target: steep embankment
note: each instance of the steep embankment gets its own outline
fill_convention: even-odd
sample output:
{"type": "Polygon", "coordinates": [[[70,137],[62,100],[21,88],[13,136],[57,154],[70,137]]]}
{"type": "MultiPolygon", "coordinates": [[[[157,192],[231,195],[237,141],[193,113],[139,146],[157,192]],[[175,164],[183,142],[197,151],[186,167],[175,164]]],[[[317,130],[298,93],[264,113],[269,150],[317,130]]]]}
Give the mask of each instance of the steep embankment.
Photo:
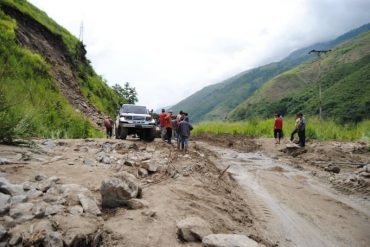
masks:
{"type": "Polygon", "coordinates": [[[238,106],[238,110],[231,115],[232,119],[242,119],[250,115],[244,114],[245,109],[239,111],[239,105],[253,95],[257,90],[274,77],[291,69],[305,62],[315,59],[315,56],[307,54],[311,49],[330,49],[342,43],[352,39],[360,34],[370,30],[370,24],[366,24],[358,28],[346,33],[331,41],[319,43],[303,48],[293,52],[286,58],[278,62],[262,66],[239,74],[222,82],[206,87],[190,96],[172,107],[175,111],[184,110],[189,112],[193,121],[223,119],[229,117],[229,113],[238,106]]]}
{"type": "Polygon", "coordinates": [[[267,117],[271,116],[276,112],[280,112],[284,114],[293,114],[299,111],[312,115],[318,113],[320,103],[319,94],[319,86],[321,83],[322,91],[322,108],[324,117],[339,119],[344,122],[351,121],[357,122],[370,117],[370,31],[357,37],[337,47],[330,52],[311,62],[302,65],[286,72],[272,79],[261,88],[251,97],[237,107],[231,114],[231,118],[235,120],[258,116],[267,117]]]}
{"type": "Polygon", "coordinates": [[[0,89],[5,97],[6,104],[11,105],[12,115],[18,119],[27,119],[28,125],[27,129],[35,135],[64,137],[81,137],[94,135],[94,128],[101,123],[104,114],[113,114],[120,100],[119,96],[95,73],[86,57],[86,51],[84,45],[77,39],[53,21],[44,13],[25,1],[13,0],[5,0],[0,2],[0,14],[1,18],[0,25],[0,63],[2,68],[1,85],[0,89]]]}

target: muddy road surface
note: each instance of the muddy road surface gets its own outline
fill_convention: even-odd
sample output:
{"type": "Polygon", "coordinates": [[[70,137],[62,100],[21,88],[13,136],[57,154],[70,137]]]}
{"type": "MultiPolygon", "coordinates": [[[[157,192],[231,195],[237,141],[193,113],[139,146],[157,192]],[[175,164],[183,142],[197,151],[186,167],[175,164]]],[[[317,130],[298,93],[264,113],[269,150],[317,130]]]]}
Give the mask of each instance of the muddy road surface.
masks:
{"type": "Polygon", "coordinates": [[[370,200],[366,198],[344,195],[337,191],[329,185],[321,181],[308,170],[298,169],[284,162],[269,157],[261,152],[246,153],[225,148],[198,143],[203,147],[216,154],[213,160],[220,168],[225,168],[230,165],[229,171],[245,191],[245,197],[262,234],[282,246],[370,246],[370,200]]]}
{"type": "MultiPolygon", "coordinates": [[[[124,141],[99,139],[75,140],[37,140],[32,147],[19,147],[0,145],[0,246],[35,246],[45,244],[53,246],[209,246],[209,234],[225,234],[229,237],[241,236],[252,242],[252,246],[370,246],[370,182],[369,169],[362,164],[369,163],[368,143],[341,143],[335,142],[309,143],[305,151],[286,148],[285,144],[276,147],[271,139],[250,139],[232,136],[211,137],[204,136],[191,141],[188,153],[179,152],[175,145],[170,145],[158,139],[149,144],[133,138],[124,141]],[[117,193],[117,188],[109,188],[129,177],[127,186],[119,186],[129,191],[117,193]],[[113,207],[112,198],[124,196],[122,205],[113,207]]],[[[227,246],[245,246],[235,242],[227,246]]]]}

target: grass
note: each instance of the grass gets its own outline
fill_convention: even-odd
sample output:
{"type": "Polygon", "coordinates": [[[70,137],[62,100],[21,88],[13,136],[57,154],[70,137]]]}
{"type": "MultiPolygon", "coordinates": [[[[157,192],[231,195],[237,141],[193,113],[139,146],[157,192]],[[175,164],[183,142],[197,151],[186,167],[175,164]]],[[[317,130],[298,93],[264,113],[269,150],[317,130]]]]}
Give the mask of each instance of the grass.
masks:
{"type": "Polygon", "coordinates": [[[0,142],[5,142],[9,143],[18,138],[41,137],[49,138],[53,137],[60,138],[75,138],[98,137],[102,136],[101,132],[93,127],[89,120],[82,116],[80,113],[76,112],[59,91],[52,76],[51,67],[41,56],[19,46],[15,40],[15,29],[16,25],[15,21],[8,17],[0,9],[0,124],[0,142]]]}
{"type": "MultiPolygon", "coordinates": [[[[306,137],[310,139],[325,140],[345,140],[349,141],[360,140],[370,140],[370,119],[357,124],[352,124],[342,125],[330,120],[324,120],[320,122],[315,116],[307,119],[306,137]]],[[[226,134],[243,135],[251,137],[273,137],[273,127],[274,119],[250,119],[250,120],[238,122],[202,122],[196,125],[192,133],[196,135],[207,133],[214,134],[226,134]]],[[[286,138],[289,138],[290,133],[294,130],[294,118],[291,117],[284,119],[283,131],[286,138]]]]}

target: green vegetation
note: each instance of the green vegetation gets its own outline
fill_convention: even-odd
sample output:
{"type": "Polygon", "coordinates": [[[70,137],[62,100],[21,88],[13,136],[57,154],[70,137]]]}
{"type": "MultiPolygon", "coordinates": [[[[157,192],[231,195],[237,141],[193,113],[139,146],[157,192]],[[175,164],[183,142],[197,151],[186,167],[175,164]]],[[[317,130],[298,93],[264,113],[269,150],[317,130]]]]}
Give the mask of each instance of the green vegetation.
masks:
{"type": "Polygon", "coordinates": [[[370,32],[363,34],[348,42],[338,47],[331,52],[317,60],[301,65],[278,76],[271,80],[262,87],[251,97],[234,109],[230,114],[230,119],[235,120],[239,120],[257,117],[266,118],[280,111],[283,115],[292,115],[298,112],[302,112],[308,115],[317,115],[320,103],[318,89],[320,83],[322,88],[322,101],[323,117],[335,119],[342,123],[357,122],[370,118],[370,32]]]}
{"type": "MultiPolygon", "coordinates": [[[[306,118],[307,122],[306,136],[308,139],[327,140],[370,140],[370,119],[357,124],[348,124],[344,125],[338,124],[333,121],[328,120],[320,122],[317,118],[306,118]]],[[[196,125],[192,132],[195,136],[206,133],[215,134],[223,134],[244,135],[250,137],[273,137],[273,131],[274,119],[251,119],[251,120],[240,122],[202,122],[196,125]]],[[[290,138],[290,133],[293,131],[295,122],[293,118],[286,118],[284,122],[283,130],[284,134],[284,138],[290,138]]]]}
{"type": "Polygon", "coordinates": [[[103,136],[101,132],[93,127],[90,121],[74,109],[60,92],[53,76],[51,67],[43,57],[24,48],[20,47],[16,41],[16,20],[12,19],[2,11],[1,6],[8,5],[13,7],[37,20],[55,34],[61,36],[67,49],[70,53],[72,65],[76,69],[77,79],[80,84],[83,95],[102,112],[114,115],[119,103],[125,100],[106,84],[100,76],[96,75],[85,56],[86,52],[78,40],[36,8],[27,2],[19,0],[3,0],[0,5],[0,108],[0,142],[11,142],[17,138],[37,137],[54,138],[75,138],[98,137],[103,136]]]}
{"type": "Polygon", "coordinates": [[[360,88],[369,84],[367,80],[361,80],[368,77],[364,67],[361,73],[355,73],[357,65],[363,66],[366,60],[356,64],[340,66],[347,63],[352,63],[369,53],[369,40],[363,36],[355,39],[353,38],[370,31],[370,23],[342,35],[332,41],[315,44],[295,51],[281,61],[262,66],[248,71],[243,72],[224,81],[204,88],[171,107],[175,112],[183,110],[189,113],[193,122],[229,119],[235,121],[243,120],[252,117],[260,117],[265,118],[270,116],[277,111],[290,114],[302,111],[306,114],[315,115],[318,108],[318,73],[318,64],[315,56],[307,54],[311,49],[331,49],[342,44],[341,48],[336,49],[334,58],[322,62],[321,83],[327,85],[323,96],[331,99],[324,103],[330,105],[325,107],[325,117],[336,118],[343,122],[350,121],[359,121],[370,116],[363,111],[366,107],[365,93],[370,91],[364,88],[356,93],[350,92],[343,94],[345,88],[360,88]],[[351,94],[355,99],[349,102],[342,100],[351,94]],[[336,100],[341,105],[337,108],[333,107],[336,100]],[[354,113],[346,114],[354,109],[354,113]],[[339,92],[337,87],[343,87],[339,92]],[[348,120],[345,115],[352,117],[348,120]],[[346,66],[346,70],[340,71],[346,66]],[[345,71],[349,73],[337,73],[345,71]]]}

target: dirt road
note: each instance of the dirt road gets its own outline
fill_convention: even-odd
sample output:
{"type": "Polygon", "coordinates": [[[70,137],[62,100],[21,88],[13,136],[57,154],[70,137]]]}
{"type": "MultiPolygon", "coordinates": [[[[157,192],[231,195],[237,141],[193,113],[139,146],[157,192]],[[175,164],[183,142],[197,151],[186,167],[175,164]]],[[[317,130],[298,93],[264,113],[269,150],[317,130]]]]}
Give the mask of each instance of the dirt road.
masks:
{"type": "Polygon", "coordinates": [[[21,191],[19,196],[12,196],[8,209],[0,207],[0,230],[5,229],[6,234],[0,237],[0,242],[28,244],[50,240],[50,236],[67,246],[99,246],[201,246],[201,242],[184,242],[177,234],[177,222],[190,216],[197,216],[208,222],[213,233],[243,234],[259,242],[261,246],[370,246],[370,202],[370,182],[357,167],[342,166],[339,174],[328,173],[321,166],[313,165],[312,161],[327,162],[335,158],[342,161],[369,162],[369,153],[365,143],[310,143],[306,152],[294,157],[290,154],[281,152],[268,138],[255,140],[237,137],[206,138],[192,140],[189,152],[185,154],[176,150],[175,146],[156,140],[149,144],[136,139],[120,140],[89,139],[85,140],[38,140],[35,147],[16,147],[0,145],[0,192],[21,191]],[[132,209],[125,207],[111,209],[102,208],[100,189],[102,181],[122,171],[132,174],[138,179],[142,188],[142,200],[147,204],[144,208],[132,209]],[[93,213],[85,204],[86,200],[78,200],[83,192],[90,202],[95,202],[101,212],[93,213]],[[229,169],[220,177],[223,170],[229,165],[229,169]],[[4,189],[4,184],[10,188],[4,189]]]}
{"type": "Polygon", "coordinates": [[[268,236],[273,242],[277,242],[282,246],[370,246],[370,200],[343,195],[318,179],[309,171],[295,168],[280,161],[266,156],[263,152],[246,153],[224,148],[198,143],[203,147],[217,154],[212,160],[221,168],[231,165],[229,170],[244,190],[247,201],[263,235],[268,236]]]}

